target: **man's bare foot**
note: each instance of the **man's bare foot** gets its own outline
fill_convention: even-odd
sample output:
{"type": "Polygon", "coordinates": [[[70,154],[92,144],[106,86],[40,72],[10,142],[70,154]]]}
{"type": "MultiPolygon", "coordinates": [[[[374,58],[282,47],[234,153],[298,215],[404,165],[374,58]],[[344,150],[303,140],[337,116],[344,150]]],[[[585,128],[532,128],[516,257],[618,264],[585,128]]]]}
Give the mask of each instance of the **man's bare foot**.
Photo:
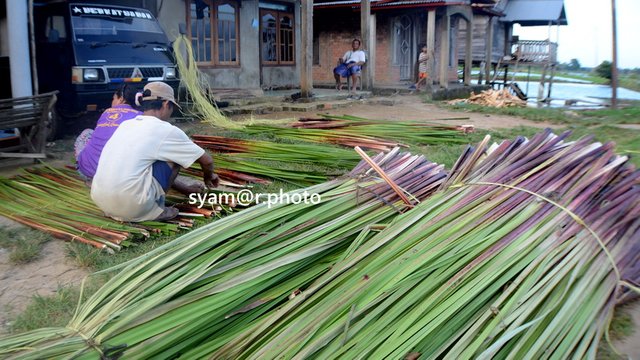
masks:
{"type": "Polygon", "coordinates": [[[341,91],[342,89],[342,83],[338,84],[336,84],[336,87],[335,85],[336,90],[341,91]]]}

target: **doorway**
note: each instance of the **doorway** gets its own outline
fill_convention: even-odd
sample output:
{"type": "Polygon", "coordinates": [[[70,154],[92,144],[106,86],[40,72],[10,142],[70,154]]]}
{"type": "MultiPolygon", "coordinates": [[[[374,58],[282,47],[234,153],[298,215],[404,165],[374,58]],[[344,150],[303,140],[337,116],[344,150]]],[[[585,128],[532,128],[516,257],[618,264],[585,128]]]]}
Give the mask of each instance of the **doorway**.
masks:
{"type": "Polygon", "coordinates": [[[393,43],[393,62],[394,66],[399,68],[400,81],[411,81],[413,78],[414,59],[416,55],[415,35],[414,26],[415,21],[410,15],[403,15],[394,18],[392,23],[393,43]]]}

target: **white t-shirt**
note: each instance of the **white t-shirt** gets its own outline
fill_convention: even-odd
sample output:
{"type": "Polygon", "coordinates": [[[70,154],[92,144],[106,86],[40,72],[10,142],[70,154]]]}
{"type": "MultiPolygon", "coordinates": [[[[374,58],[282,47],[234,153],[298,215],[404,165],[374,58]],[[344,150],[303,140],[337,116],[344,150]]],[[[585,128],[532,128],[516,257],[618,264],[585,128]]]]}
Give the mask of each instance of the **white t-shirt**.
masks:
{"type": "Polygon", "coordinates": [[[343,57],[344,62],[346,63],[355,62],[360,62],[365,63],[366,61],[366,57],[364,51],[360,50],[356,50],[358,51],[347,51],[343,57]]]}
{"type": "Polygon", "coordinates": [[[204,154],[204,150],[193,143],[183,131],[169,123],[152,116],[140,115],[133,119],[122,123],[106,144],[99,161],[96,173],[92,181],[91,196],[94,202],[110,217],[123,221],[143,221],[156,219],[162,212],[163,208],[159,203],[166,192],[152,175],[152,164],[157,160],[175,163],[186,169],[204,154]]]}

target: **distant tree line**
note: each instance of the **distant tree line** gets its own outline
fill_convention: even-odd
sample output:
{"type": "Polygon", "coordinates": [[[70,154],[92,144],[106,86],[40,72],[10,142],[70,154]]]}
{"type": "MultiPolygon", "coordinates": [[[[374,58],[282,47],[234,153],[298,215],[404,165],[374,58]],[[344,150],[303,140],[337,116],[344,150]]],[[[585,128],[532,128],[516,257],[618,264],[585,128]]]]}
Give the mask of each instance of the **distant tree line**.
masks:
{"type": "MultiPolygon", "coordinates": [[[[609,61],[604,61],[600,64],[594,68],[584,67],[580,64],[579,60],[574,58],[567,62],[558,64],[558,71],[563,71],[591,72],[595,75],[611,80],[611,73],[612,63],[609,61]]],[[[631,69],[619,69],[619,74],[624,75],[629,75],[633,77],[640,77],[640,68],[635,68],[631,69]]]]}

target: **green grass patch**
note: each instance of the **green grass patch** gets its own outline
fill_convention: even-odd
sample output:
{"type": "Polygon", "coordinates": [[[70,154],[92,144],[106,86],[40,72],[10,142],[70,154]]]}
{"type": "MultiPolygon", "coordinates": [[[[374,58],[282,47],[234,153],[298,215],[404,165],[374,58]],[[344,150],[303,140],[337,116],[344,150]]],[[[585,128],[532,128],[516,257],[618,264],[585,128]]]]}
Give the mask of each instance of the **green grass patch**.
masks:
{"type": "MultiPolygon", "coordinates": [[[[18,333],[45,327],[63,327],[69,322],[73,315],[77,306],[80,293],[80,286],[64,286],[57,289],[55,295],[45,296],[35,295],[25,310],[17,316],[10,326],[11,333],[18,333]]],[[[88,280],[83,293],[83,300],[85,300],[92,294],[99,289],[106,280],[102,277],[93,277],[88,280]]]]}
{"type": "Polygon", "coordinates": [[[567,123],[574,120],[566,115],[565,109],[549,108],[510,107],[504,108],[496,108],[472,104],[458,103],[456,104],[438,103],[440,107],[448,110],[471,113],[497,114],[500,115],[517,116],[526,119],[534,121],[558,123],[567,123]]]}
{"type": "Polygon", "coordinates": [[[38,231],[26,228],[10,228],[2,227],[0,230],[0,247],[10,250],[9,257],[9,261],[13,264],[22,264],[30,262],[38,258],[42,250],[43,245],[51,239],[51,238],[48,234],[38,231]]]}
{"type": "Polygon", "coordinates": [[[73,315],[79,296],[79,288],[73,287],[62,287],[57,290],[56,294],[49,296],[45,296],[35,295],[25,311],[18,315],[11,327],[11,331],[17,333],[36,329],[44,327],[62,327],[66,325],[73,315]]]}
{"type": "Polygon", "coordinates": [[[640,102],[634,102],[630,105],[615,109],[610,109],[588,110],[580,111],[581,121],[588,125],[605,124],[640,124],[640,102]]]}
{"type": "MultiPolygon", "coordinates": [[[[615,308],[614,316],[611,322],[609,330],[609,334],[612,341],[622,340],[632,335],[636,331],[634,322],[632,316],[628,313],[628,305],[615,308]]],[[[626,358],[618,355],[611,347],[604,336],[600,342],[596,359],[599,360],[621,360],[626,358]]]]}
{"type": "Polygon", "coordinates": [[[636,74],[624,74],[619,77],[619,86],[628,89],[636,91],[640,91],[640,75],[636,74]]]}

